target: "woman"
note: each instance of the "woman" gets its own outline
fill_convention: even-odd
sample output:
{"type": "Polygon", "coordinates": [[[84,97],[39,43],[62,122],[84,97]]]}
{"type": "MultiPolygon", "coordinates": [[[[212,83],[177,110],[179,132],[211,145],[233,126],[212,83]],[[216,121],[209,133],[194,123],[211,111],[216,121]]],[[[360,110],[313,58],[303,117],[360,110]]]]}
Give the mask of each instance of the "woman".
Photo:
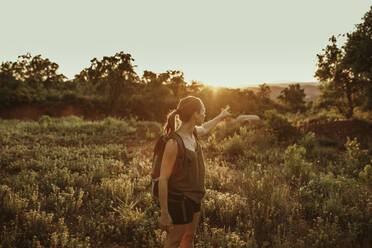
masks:
{"type": "Polygon", "coordinates": [[[177,166],[177,170],[173,171],[177,156],[178,150],[177,140],[170,138],[166,144],[162,161],[159,180],[159,197],[161,212],[159,221],[160,227],[167,231],[167,235],[164,247],[193,247],[193,240],[200,216],[200,211],[201,201],[205,193],[204,178],[205,180],[205,171],[203,155],[201,148],[196,136],[201,136],[207,134],[220,121],[231,115],[228,107],[221,111],[221,113],[213,119],[204,124],[205,112],[205,107],[200,98],[189,96],[180,100],[177,108],[168,115],[165,131],[168,134],[178,135],[182,139],[184,146],[184,159],[182,164],[177,166]],[[176,130],[176,114],[183,123],[176,130]]]}

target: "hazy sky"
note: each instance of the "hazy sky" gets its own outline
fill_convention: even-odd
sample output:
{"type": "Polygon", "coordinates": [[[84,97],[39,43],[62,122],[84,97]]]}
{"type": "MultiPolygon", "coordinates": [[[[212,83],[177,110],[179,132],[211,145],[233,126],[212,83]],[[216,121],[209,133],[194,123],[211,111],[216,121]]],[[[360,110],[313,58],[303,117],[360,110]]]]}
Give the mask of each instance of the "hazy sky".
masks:
{"type": "Polygon", "coordinates": [[[233,0],[227,1],[211,0],[147,0],[107,0],[103,1],[87,0],[66,0],[62,1],[48,0],[0,1],[0,9],[1,34],[0,41],[0,61],[15,61],[19,55],[29,52],[34,56],[38,54],[59,64],[59,72],[71,78],[90,65],[90,60],[95,57],[100,59],[104,56],[111,56],[120,51],[131,54],[137,67],[136,71],[141,77],[144,69],[159,73],[169,70],[180,70],[184,72],[186,81],[197,80],[208,85],[220,85],[236,87],[255,83],[293,81],[307,82],[316,81],[313,75],[316,69],[316,55],[327,45],[329,36],[352,31],[371,6],[371,0],[305,0],[233,0]]]}

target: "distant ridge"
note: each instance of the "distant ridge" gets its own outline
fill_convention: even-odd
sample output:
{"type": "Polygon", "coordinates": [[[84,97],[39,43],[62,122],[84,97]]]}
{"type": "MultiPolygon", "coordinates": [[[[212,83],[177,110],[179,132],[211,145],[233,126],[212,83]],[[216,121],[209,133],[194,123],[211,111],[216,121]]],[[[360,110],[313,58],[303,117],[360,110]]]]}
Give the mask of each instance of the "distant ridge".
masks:
{"type": "MultiPolygon", "coordinates": [[[[270,88],[271,89],[271,93],[270,98],[274,100],[277,100],[277,98],[282,90],[287,87],[291,84],[300,84],[300,88],[304,89],[304,93],[306,94],[305,101],[312,101],[319,97],[321,93],[319,89],[318,90],[319,83],[317,82],[281,82],[279,83],[266,83],[270,88]]],[[[260,83],[256,85],[258,86],[251,86],[241,87],[241,89],[246,89],[251,90],[254,92],[258,92],[260,83]]]]}

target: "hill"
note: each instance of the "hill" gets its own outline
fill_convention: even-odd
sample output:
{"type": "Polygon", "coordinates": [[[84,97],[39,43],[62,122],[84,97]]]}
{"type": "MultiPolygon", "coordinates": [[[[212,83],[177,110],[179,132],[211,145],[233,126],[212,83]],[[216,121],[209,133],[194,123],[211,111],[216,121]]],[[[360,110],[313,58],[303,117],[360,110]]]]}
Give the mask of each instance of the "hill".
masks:
{"type": "MultiPolygon", "coordinates": [[[[301,87],[302,88],[303,88],[306,95],[305,100],[306,101],[312,101],[316,99],[320,94],[320,90],[318,89],[319,83],[315,82],[290,82],[284,83],[267,83],[271,90],[271,94],[270,97],[275,101],[280,94],[280,92],[285,88],[289,86],[287,85],[299,83],[301,87]]],[[[248,86],[243,88],[251,90],[256,93],[259,89],[259,86],[248,86]]]]}

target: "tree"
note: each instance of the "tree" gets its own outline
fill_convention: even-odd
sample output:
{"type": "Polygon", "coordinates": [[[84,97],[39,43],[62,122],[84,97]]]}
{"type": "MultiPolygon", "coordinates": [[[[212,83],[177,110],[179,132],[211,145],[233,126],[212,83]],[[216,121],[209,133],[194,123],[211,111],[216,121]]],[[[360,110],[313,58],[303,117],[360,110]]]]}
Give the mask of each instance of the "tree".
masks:
{"type": "Polygon", "coordinates": [[[361,106],[365,109],[372,109],[372,87],[371,83],[372,77],[372,6],[362,19],[363,23],[356,25],[356,30],[341,37],[346,37],[346,43],[342,46],[338,48],[336,36],[332,36],[329,40],[331,44],[327,45],[322,54],[317,54],[318,60],[317,66],[318,68],[314,76],[321,81],[321,88],[322,93],[319,100],[319,106],[334,106],[342,114],[349,119],[354,115],[354,107],[361,106]]]}
{"type": "Polygon", "coordinates": [[[101,61],[96,58],[94,58],[90,61],[91,63],[90,67],[82,70],[79,74],[75,75],[75,80],[82,82],[90,82],[94,84],[100,83],[114,74],[116,74],[123,79],[129,76],[128,74],[135,74],[134,70],[135,66],[132,63],[134,60],[130,54],[126,54],[122,52],[117,53],[113,56],[104,56],[101,61]]]}
{"type": "Polygon", "coordinates": [[[187,89],[188,93],[195,96],[199,95],[201,91],[204,87],[204,86],[201,82],[194,80],[192,80],[191,83],[191,85],[188,85],[187,89]]]}
{"type": "Polygon", "coordinates": [[[259,86],[260,90],[257,92],[257,96],[264,101],[266,101],[270,99],[271,90],[269,86],[265,83],[260,85],[259,86]]]}
{"type": "Polygon", "coordinates": [[[126,114],[122,111],[127,111],[127,108],[130,102],[130,98],[135,90],[136,84],[140,82],[138,75],[134,72],[135,65],[131,64],[134,60],[130,54],[125,54],[124,52],[120,52],[111,57],[105,56],[100,60],[92,58],[90,67],[83,70],[77,75],[75,75],[75,81],[82,83],[89,83],[100,93],[104,95],[107,99],[108,106],[113,112],[118,111],[123,114],[126,114]],[[120,108],[120,110],[114,108],[120,108]]]}
{"type": "Polygon", "coordinates": [[[145,119],[155,120],[160,122],[164,122],[165,117],[169,111],[171,109],[175,107],[178,101],[174,95],[173,92],[167,85],[169,83],[171,76],[169,72],[162,73],[158,74],[150,71],[144,71],[141,81],[142,83],[140,88],[133,94],[132,101],[132,109],[135,114],[139,117],[145,119]]]}
{"type": "Polygon", "coordinates": [[[148,86],[153,87],[160,87],[160,86],[165,84],[170,78],[170,74],[168,72],[164,73],[157,74],[153,72],[145,70],[142,77],[142,82],[148,86]]]}
{"type": "Polygon", "coordinates": [[[43,58],[39,55],[33,57],[28,52],[27,54],[18,56],[18,60],[14,62],[9,61],[1,63],[0,70],[2,77],[11,77],[19,81],[25,82],[34,86],[40,86],[42,85],[48,87],[55,83],[63,82],[67,78],[62,74],[58,74],[57,71],[60,66],[56,63],[52,62],[48,59],[43,58]]]}
{"type": "Polygon", "coordinates": [[[167,72],[169,75],[169,79],[166,83],[167,86],[171,89],[173,93],[176,98],[180,98],[186,95],[187,94],[186,89],[186,83],[184,80],[184,73],[181,71],[168,70],[167,72]]]}
{"type": "Polygon", "coordinates": [[[304,99],[306,95],[305,95],[304,91],[305,90],[300,88],[300,84],[296,83],[298,84],[290,84],[287,88],[283,89],[278,97],[278,99],[284,103],[286,105],[292,110],[296,112],[297,110],[303,111],[305,108],[305,103],[304,99]]]}
{"type": "Polygon", "coordinates": [[[60,95],[55,89],[63,88],[66,77],[62,74],[56,73],[59,67],[57,63],[52,62],[48,59],[43,58],[39,55],[33,57],[28,52],[27,54],[18,56],[17,61],[11,61],[3,62],[0,66],[0,102],[2,106],[10,106],[14,104],[25,103],[40,102],[53,99],[58,99],[60,95]],[[53,96],[51,96],[51,91],[53,91],[53,96]]]}

